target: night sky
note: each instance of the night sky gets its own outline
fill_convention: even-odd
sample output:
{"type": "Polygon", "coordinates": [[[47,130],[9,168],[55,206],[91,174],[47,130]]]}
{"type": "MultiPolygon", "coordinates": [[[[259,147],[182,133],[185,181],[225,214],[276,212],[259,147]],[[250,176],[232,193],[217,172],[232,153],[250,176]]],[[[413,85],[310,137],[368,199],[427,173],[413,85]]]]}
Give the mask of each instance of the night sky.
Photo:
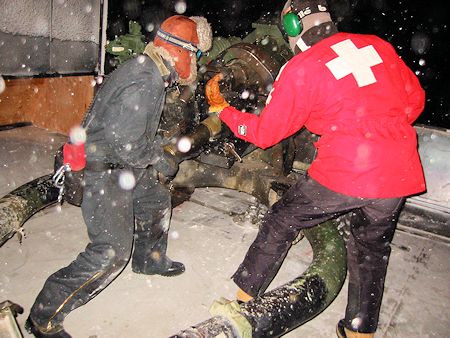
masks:
{"type": "MultiPolygon", "coordinates": [[[[332,16],[340,31],[377,35],[391,43],[410,68],[415,72],[427,94],[427,101],[424,113],[418,119],[418,123],[450,129],[450,50],[449,46],[450,36],[449,28],[450,16],[445,0],[420,1],[416,0],[391,1],[386,0],[329,0],[332,16]]],[[[286,1],[250,0],[213,0],[209,1],[201,0],[169,1],[109,0],[108,38],[127,33],[129,20],[135,20],[141,23],[148,42],[152,40],[159,23],[172,14],[197,15],[205,16],[212,25],[215,36],[237,36],[242,37],[252,31],[251,23],[263,19],[278,23],[279,13],[286,1]]]]}

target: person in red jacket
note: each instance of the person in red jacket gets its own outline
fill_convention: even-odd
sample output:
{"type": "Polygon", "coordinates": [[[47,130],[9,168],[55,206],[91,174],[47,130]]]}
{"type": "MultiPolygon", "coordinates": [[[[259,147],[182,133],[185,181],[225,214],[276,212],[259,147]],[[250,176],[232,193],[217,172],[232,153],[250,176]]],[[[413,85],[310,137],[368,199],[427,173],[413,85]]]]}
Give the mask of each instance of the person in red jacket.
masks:
{"type": "Polygon", "coordinates": [[[423,172],[417,149],[417,136],[412,124],[423,110],[425,94],[413,72],[408,68],[389,43],[373,35],[353,34],[338,32],[331,19],[326,0],[295,0],[286,2],[282,15],[284,27],[289,36],[289,42],[295,56],[281,68],[264,108],[259,115],[242,112],[230,106],[220,93],[219,84],[223,74],[216,75],[206,85],[206,95],[212,112],[217,112],[220,118],[236,136],[265,149],[296,133],[303,127],[321,137],[315,144],[317,154],[306,175],[298,180],[267,213],[255,240],[249,249],[244,260],[232,277],[238,288],[237,300],[246,301],[261,294],[273,278],[300,230],[351,212],[351,233],[347,243],[347,259],[349,275],[348,302],[344,319],[338,322],[337,331],[338,337],[373,337],[377,327],[390,248],[399,214],[407,196],[424,192],[426,188],[423,172]]]}

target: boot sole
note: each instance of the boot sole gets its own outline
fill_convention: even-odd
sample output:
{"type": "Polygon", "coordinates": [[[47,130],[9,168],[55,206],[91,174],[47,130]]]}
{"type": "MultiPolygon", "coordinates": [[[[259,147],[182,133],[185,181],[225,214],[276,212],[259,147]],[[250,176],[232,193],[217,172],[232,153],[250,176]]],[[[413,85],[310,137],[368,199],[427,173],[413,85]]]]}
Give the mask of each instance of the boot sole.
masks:
{"type": "Polygon", "coordinates": [[[72,336],[62,329],[60,331],[49,333],[45,333],[40,331],[33,322],[30,318],[28,318],[25,323],[24,327],[26,331],[30,334],[34,335],[35,337],[42,338],[50,337],[54,338],[58,338],[62,337],[67,338],[72,338],[72,336]]]}
{"type": "Polygon", "coordinates": [[[165,277],[173,277],[178,276],[184,273],[186,271],[184,270],[179,272],[173,273],[157,273],[159,272],[146,273],[140,270],[136,270],[132,269],[133,272],[137,274],[150,275],[148,276],[155,275],[159,275],[165,277]]]}

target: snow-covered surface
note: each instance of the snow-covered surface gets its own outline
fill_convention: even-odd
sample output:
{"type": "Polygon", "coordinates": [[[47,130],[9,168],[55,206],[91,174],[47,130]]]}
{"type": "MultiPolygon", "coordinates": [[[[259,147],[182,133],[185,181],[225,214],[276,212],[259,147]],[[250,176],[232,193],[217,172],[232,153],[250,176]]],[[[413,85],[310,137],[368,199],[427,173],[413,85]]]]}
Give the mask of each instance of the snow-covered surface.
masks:
{"type": "MultiPolygon", "coordinates": [[[[183,275],[171,278],[133,274],[130,266],[107,288],[89,303],[71,313],[65,321],[66,330],[75,337],[147,337],[154,338],[167,337],[210,317],[208,309],[213,301],[221,296],[232,299],[236,289],[230,278],[257,233],[257,225],[250,220],[257,218],[257,204],[253,197],[233,191],[215,188],[196,189],[191,199],[174,209],[170,234],[168,254],[171,258],[185,263],[186,271],[183,275]]],[[[421,236],[397,230],[387,277],[379,330],[375,337],[450,337],[450,309],[448,302],[450,295],[450,246],[448,240],[421,236]]],[[[21,246],[14,237],[0,248],[0,301],[10,300],[24,307],[26,312],[16,318],[26,338],[30,336],[22,329],[30,307],[48,275],[71,262],[88,242],[80,208],[65,204],[61,207],[55,206],[43,210],[25,223],[26,237],[21,246]]],[[[53,165],[52,158],[57,146],[66,139],[33,126],[0,132],[0,192],[1,196],[33,178],[49,173],[53,165]]],[[[301,337],[334,337],[335,324],[343,315],[346,303],[347,282],[336,300],[319,316],[285,336],[290,338],[301,337]]],[[[297,276],[305,270],[313,257],[309,243],[302,239],[290,252],[271,288],[297,276]]]]}

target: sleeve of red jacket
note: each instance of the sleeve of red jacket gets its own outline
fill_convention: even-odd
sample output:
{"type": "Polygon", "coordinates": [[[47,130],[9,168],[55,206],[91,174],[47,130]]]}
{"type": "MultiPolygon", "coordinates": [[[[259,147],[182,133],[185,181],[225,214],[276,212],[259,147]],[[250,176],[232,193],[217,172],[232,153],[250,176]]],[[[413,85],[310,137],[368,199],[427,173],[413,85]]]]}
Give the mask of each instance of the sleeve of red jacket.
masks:
{"type": "Polygon", "coordinates": [[[403,60],[399,59],[401,70],[401,75],[403,80],[405,84],[405,90],[407,94],[408,99],[408,103],[406,109],[407,118],[408,122],[412,124],[418,117],[424,109],[425,101],[425,92],[422,88],[418,79],[408,66],[403,62],[403,60]]]}
{"type": "Polygon", "coordinates": [[[228,107],[223,110],[220,115],[220,119],[229,127],[236,136],[263,149],[267,148],[276,144],[283,139],[290,136],[299,130],[303,125],[307,118],[305,106],[306,99],[302,98],[301,91],[292,82],[287,75],[281,73],[278,80],[274,82],[274,87],[268,100],[265,107],[259,115],[239,111],[233,107],[228,107]]]}

